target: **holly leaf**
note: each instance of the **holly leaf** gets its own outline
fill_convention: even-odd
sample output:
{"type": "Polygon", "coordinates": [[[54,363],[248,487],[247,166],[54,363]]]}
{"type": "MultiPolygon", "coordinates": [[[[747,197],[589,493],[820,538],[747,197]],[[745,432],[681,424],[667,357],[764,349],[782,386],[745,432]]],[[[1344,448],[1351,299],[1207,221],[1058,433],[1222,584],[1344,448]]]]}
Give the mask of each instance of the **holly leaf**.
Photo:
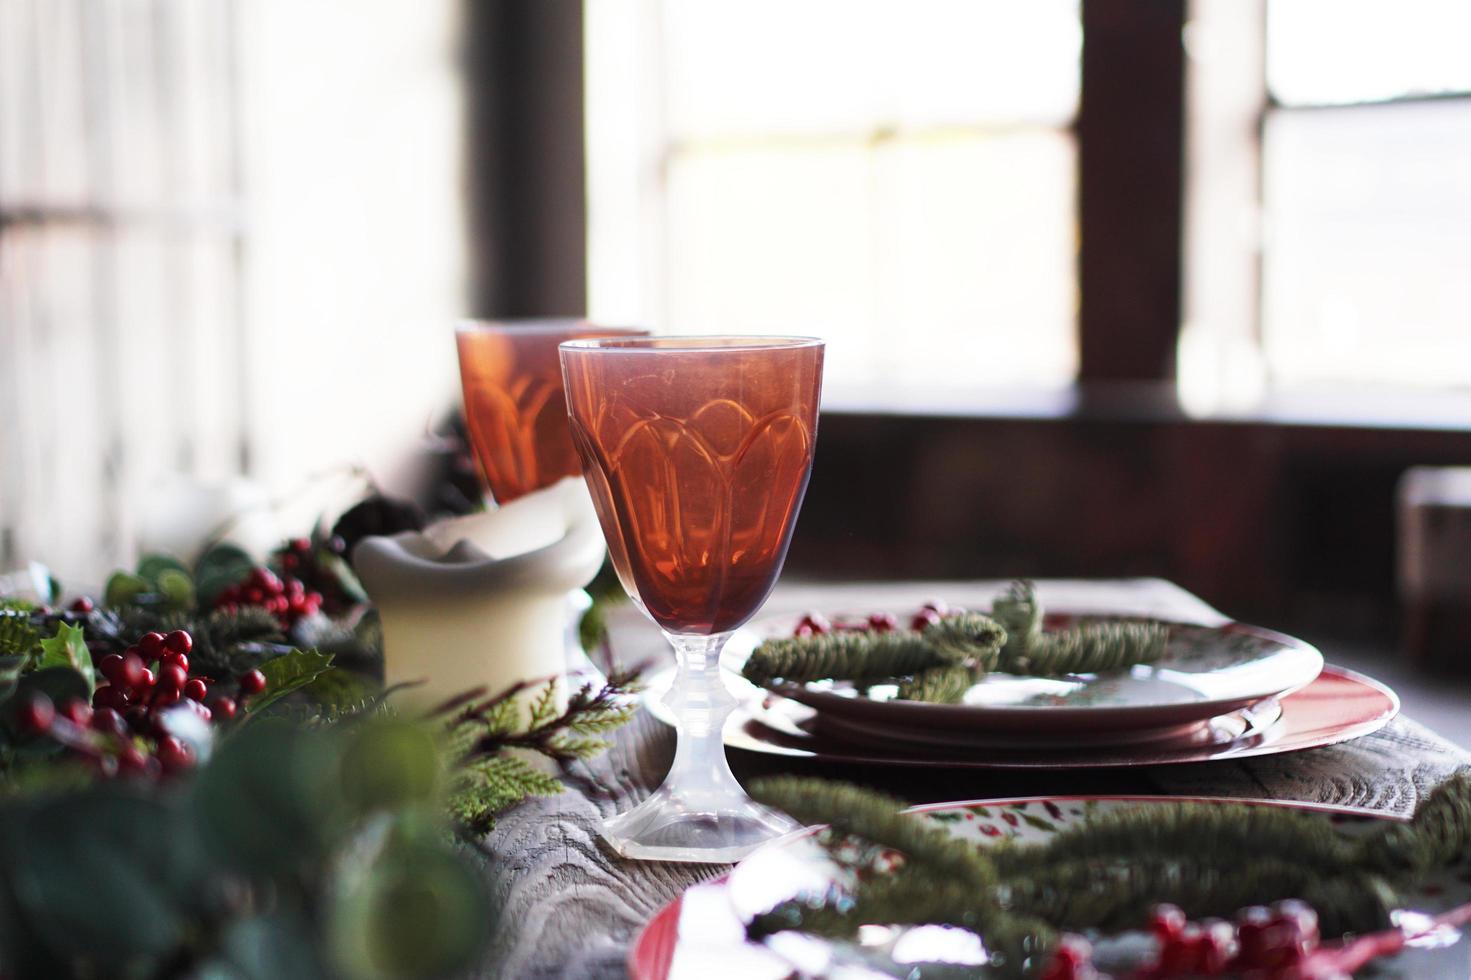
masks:
{"type": "Polygon", "coordinates": [[[89,650],[85,643],[83,626],[74,626],[63,622],[58,624],[58,631],[52,638],[40,640],[41,653],[36,666],[41,669],[60,667],[70,668],[80,674],[86,682],[89,698],[95,686],[95,674],[89,650]]]}
{"type": "Polygon", "coordinates": [[[255,716],[283,697],[311,683],[332,668],[333,655],[321,653],[315,650],[294,650],[289,653],[266,661],[258,667],[267,679],[266,687],[250,699],[246,708],[247,714],[255,716]]]}

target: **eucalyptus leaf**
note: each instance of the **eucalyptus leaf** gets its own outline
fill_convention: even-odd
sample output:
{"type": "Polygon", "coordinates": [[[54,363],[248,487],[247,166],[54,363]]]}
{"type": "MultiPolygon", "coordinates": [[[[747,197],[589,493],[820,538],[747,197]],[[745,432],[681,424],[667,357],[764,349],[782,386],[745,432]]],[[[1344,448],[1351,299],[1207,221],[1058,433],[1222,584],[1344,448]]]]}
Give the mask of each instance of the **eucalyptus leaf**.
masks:
{"type": "Polygon", "coordinates": [[[269,718],[225,740],[194,783],[192,798],[203,840],[225,866],[249,875],[281,873],[324,858],[345,829],[345,818],[335,779],[341,740],[329,731],[307,732],[269,718]]]}
{"type": "Polygon", "coordinates": [[[165,569],[159,575],[157,582],[159,592],[163,594],[171,605],[182,610],[193,608],[195,601],[195,587],[193,581],[186,572],[172,569],[165,569]]]}
{"type": "Polygon", "coordinates": [[[320,980],[325,974],[311,935],[307,933],[302,922],[283,913],[277,913],[271,916],[252,918],[233,924],[223,938],[223,961],[213,965],[200,976],[234,980],[320,980]]]}
{"type": "Polygon", "coordinates": [[[84,628],[60,622],[55,636],[40,641],[41,653],[36,663],[39,668],[67,667],[77,672],[86,683],[88,699],[95,688],[95,673],[89,650],[84,640],[84,628]]]}
{"type": "Polygon", "coordinates": [[[189,570],[185,564],[171,555],[155,553],[143,556],[138,563],[135,574],[162,592],[162,574],[171,571],[184,575],[185,579],[190,579],[189,570]]]}
{"type": "Polygon", "coordinates": [[[492,912],[481,881],[469,867],[444,848],[416,844],[389,849],[365,874],[354,875],[340,890],[329,924],[334,960],[343,974],[365,980],[427,980],[461,974],[476,963],[490,929],[492,912]]]}
{"type": "Polygon", "coordinates": [[[162,800],[111,786],[30,805],[19,816],[17,829],[0,844],[18,912],[33,933],[60,956],[109,964],[114,970],[125,962],[164,958],[182,942],[190,886],[203,869],[187,865],[199,852],[175,847],[180,818],[176,810],[162,800]]]}
{"type": "Polygon", "coordinates": [[[247,703],[246,713],[253,715],[258,714],[283,697],[311,683],[332,668],[332,656],[313,650],[294,650],[289,653],[267,660],[258,667],[267,679],[266,687],[247,703]]]}
{"type": "Polygon", "coordinates": [[[200,604],[211,607],[225,589],[244,580],[253,568],[255,563],[247,552],[234,545],[222,543],[212,547],[202,555],[196,564],[193,577],[200,604]]]}
{"type": "Polygon", "coordinates": [[[150,584],[144,579],[126,572],[118,571],[109,578],[104,591],[104,604],[110,607],[130,605],[140,596],[150,592],[150,584]]]}
{"type": "Polygon", "coordinates": [[[441,769],[437,744],[428,729],[423,725],[401,720],[385,720],[366,724],[354,730],[343,752],[339,771],[344,799],[356,812],[365,813],[375,810],[398,810],[435,801],[441,782],[441,769]]]}

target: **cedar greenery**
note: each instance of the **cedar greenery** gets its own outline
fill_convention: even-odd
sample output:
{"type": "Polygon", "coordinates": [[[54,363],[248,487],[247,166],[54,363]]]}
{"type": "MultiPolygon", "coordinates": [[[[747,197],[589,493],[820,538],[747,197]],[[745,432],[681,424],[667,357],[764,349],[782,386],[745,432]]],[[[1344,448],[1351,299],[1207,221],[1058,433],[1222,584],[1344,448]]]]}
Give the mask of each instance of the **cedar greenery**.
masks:
{"type": "Polygon", "coordinates": [[[851,937],[859,924],[948,924],[977,931],[998,955],[992,964],[1001,975],[1028,976],[1046,961],[1060,931],[1096,928],[1110,930],[1140,926],[1149,906],[1163,901],[1178,904],[1193,918],[1229,914],[1243,907],[1297,896],[1315,908],[1325,937],[1387,928],[1400,889],[1426,872],[1471,859],[1471,774],[1462,772],[1444,783],[1422,802],[1409,823],[1385,823],[1359,839],[1341,836],[1322,820],[1291,809],[1243,805],[1156,804],[1095,815],[1041,844],[1002,844],[985,850],[953,839],[917,816],[901,814],[895,799],[853,786],[813,779],[782,778],[757,781],[752,796],[807,823],[828,823],[834,840],[852,839],[902,851],[905,861],[896,873],[863,878],[853,893],[787,901],[753,919],[746,930],[753,940],[790,929],[833,938],[851,937]]]}
{"type": "Polygon", "coordinates": [[[444,723],[451,759],[457,764],[450,791],[450,813],[469,831],[482,834],[493,827],[498,813],[530,797],[557,795],[564,788],[559,780],[532,763],[537,755],[561,765],[598,755],[610,745],[604,736],[628,722],[638,708],[632,697],[638,690],[637,671],[614,671],[599,688],[587,683],[571,694],[564,710],[557,711],[558,679],[552,678],[540,684],[520,683],[487,698],[483,689],[458,696],[434,709],[429,716],[444,723]]]}

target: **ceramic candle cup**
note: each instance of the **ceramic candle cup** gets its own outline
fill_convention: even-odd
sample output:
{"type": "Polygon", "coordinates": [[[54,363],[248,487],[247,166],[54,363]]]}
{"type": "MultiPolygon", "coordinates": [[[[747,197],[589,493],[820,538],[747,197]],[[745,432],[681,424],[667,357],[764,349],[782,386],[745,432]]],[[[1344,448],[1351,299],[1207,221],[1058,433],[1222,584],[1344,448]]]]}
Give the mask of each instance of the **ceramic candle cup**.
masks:
{"type": "Polygon", "coordinates": [[[596,515],[580,478],[568,478],[492,510],[442,522],[419,532],[364,539],[353,552],[354,566],[383,620],[386,684],[415,683],[403,696],[420,705],[431,705],[478,686],[494,694],[516,683],[561,676],[566,672],[568,593],[589,583],[604,560],[604,543],[596,515]]]}

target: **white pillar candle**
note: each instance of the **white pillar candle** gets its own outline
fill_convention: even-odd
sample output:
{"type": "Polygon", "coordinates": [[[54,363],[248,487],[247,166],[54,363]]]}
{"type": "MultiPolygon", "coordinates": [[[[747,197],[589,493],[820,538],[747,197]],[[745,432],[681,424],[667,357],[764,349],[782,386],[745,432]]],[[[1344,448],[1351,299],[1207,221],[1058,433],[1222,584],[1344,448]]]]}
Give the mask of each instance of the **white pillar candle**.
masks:
{"type": "Polygon", "coordinates": [[[386,683],[415,682],[415,686],[401,697],[426,707],[481,685],[493,694],[518,683],[565,675],[568,592],[585,586],[596,573],[604,557],[604,541],[587,490],[580,478],[568,478],[494,510],[441,522],[422,531],[363,540],[354,551],[354,566],[382,617],[386,683]]]}

